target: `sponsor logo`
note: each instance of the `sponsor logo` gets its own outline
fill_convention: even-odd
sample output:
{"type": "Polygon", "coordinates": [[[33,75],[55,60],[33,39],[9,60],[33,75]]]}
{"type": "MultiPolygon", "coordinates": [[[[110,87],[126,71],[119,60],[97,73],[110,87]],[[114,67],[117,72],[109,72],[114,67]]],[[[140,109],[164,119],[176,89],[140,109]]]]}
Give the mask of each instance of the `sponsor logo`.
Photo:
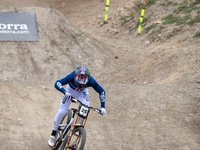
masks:
{"type": "Polygon", "coordinates": [[[0,33],[3,34],[29,34],[28,27],[26,24],[6,24],[0,23],[0,33]]]}
{"type": "Polygon", "coordinates": [[[57,82],[57,86],[61,89],[63,88],[62,84],[59,82],[57,82]]]}
{"type": "Polygon", "coordinates": [[[105,102],[105,92],[101,92],[103,93],[100,93],[100,100],[101,102],[105,102]]]}

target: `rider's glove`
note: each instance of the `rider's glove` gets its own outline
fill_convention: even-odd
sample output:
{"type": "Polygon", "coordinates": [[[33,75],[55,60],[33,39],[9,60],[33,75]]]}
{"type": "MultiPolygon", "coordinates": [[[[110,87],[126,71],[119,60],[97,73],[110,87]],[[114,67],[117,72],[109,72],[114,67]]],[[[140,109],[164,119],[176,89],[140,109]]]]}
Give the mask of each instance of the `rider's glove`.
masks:
{"type": "Polygon", "coordinates": [[[104,115],[106,114],[106,112],[105,108],[101,108],[100,111],[101,109],[101,114],[104,115]]]}
{"type": "Polygon", "coordinates": [[[78,102],[77,99],[73,98],[71,98],[71,102],[73,103],[77,103],[78,102]]]}
{"type": "Polygon", "coordinates": [[[69,99],[71,98],[71,94],[67,92],[66,91],[64,95],[69,99]]]}

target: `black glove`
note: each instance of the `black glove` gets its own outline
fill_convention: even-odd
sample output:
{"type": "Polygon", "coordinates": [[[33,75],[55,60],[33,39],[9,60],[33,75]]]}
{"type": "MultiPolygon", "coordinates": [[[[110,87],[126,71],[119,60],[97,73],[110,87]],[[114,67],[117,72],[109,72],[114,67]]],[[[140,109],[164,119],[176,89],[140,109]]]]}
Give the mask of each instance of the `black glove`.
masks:
{"type": "Polygon", "coordinates": [[[77,103],[79,101],[77,99],[73,98],[71,98],[71,102],[73,103],[77,103]]]}

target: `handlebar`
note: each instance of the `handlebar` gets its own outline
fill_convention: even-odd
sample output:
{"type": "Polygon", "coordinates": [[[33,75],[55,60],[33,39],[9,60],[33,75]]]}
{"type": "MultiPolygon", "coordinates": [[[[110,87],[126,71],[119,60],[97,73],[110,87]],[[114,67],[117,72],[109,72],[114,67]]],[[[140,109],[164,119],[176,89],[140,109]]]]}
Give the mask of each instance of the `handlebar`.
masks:
{"type": "Polygon", "coordinates": [[[72,96],[69,96],[72,98],[70,98],[72,102],[77,103],[78,102],[82,105],[90,109],[92,109],[98,113],[102,115],[101,112],[101,110],[97,108],[88,106],[84,104],[79,100],[76,98],[72,96]]]}

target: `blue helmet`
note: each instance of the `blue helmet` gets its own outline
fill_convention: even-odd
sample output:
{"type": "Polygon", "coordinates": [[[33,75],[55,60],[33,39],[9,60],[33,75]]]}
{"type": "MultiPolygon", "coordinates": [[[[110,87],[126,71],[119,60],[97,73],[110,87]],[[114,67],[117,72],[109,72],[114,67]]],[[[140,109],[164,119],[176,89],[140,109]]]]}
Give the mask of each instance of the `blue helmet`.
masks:
{"type": "Polygon", "coordinates": [[[90,72],[88,68],[84,66],[81,66],[79,67],[75,70],[74,77],[75,82],[79,89],[83,88],[88,82],[90,77],[90,72]]]}

